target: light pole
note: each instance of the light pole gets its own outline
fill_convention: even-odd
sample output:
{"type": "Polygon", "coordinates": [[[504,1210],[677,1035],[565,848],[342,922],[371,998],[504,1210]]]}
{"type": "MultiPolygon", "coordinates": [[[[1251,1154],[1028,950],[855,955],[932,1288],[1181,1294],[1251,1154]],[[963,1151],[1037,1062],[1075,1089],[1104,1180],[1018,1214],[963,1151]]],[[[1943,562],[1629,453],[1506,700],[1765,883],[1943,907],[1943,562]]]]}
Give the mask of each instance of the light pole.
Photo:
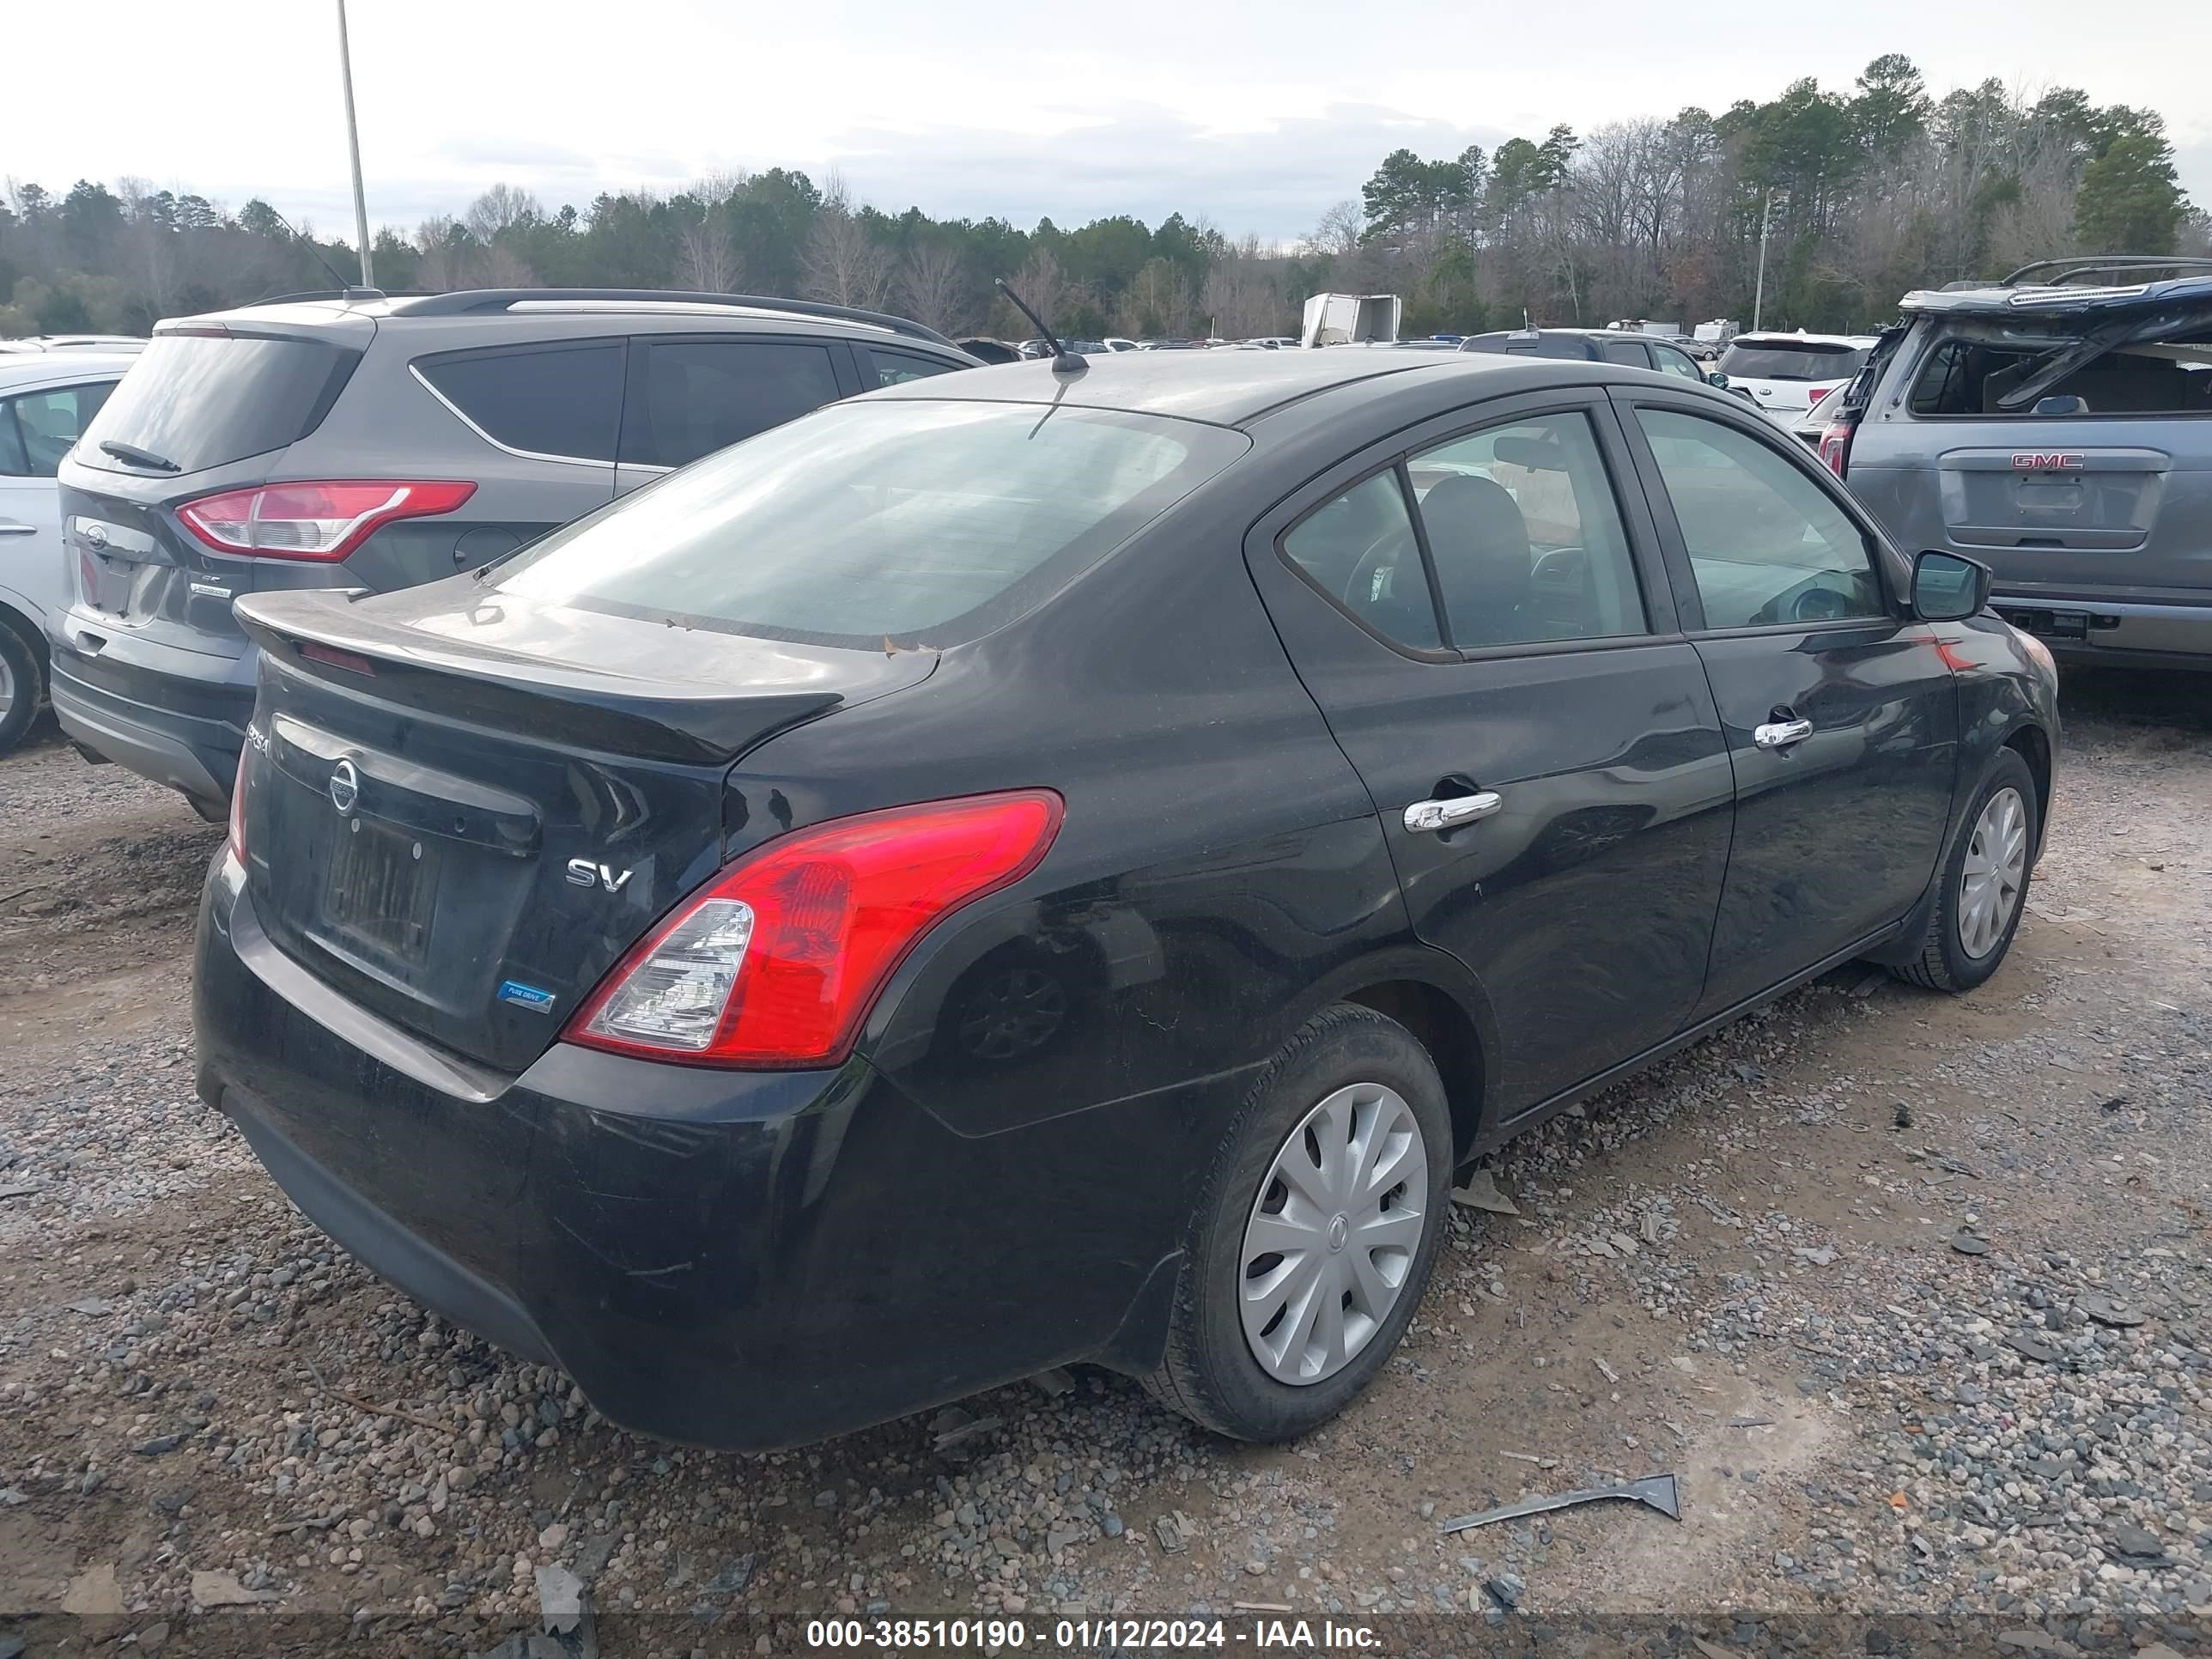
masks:
{"type": "Polygon", "coordinates": [[[1762,320],[1765,269],[1766,261],[1772,193],[1771,187],[1763,198],[1761,228],[1759,246],[1753,330],[1755,333],[1760,329],[1762,320]]]}
{"type": "Polygon", "coordinates": [[[362,287],[374,287],[374,283],[350,67],[345,0],[337,0],[337,26],[343,89],[358,242],[360,279],[362,287]]]}

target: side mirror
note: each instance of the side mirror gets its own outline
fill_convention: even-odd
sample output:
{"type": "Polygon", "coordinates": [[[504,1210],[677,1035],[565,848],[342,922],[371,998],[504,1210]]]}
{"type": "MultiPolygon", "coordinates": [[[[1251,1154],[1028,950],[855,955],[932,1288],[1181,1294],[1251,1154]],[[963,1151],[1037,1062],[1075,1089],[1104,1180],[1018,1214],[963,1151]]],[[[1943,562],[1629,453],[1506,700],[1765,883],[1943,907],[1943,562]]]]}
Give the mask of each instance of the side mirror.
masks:
{"type": "Polygon", "coordinates": [[[1981,612],[1989,601],[1993,579],[1990,567],[1975,561],[1941,550],[1923,550],[1915,560],[1911,599],[1913,614],[1922,621],[1943,622],[1961,620],[1981,612]]]}
{"type": "Polygon", "coordinates": [[[1708,384],[1717,389],[1728,389],[1729,383],[1729,376],[1717,370],[1707,371],[1705,377],[1708,384]]]}

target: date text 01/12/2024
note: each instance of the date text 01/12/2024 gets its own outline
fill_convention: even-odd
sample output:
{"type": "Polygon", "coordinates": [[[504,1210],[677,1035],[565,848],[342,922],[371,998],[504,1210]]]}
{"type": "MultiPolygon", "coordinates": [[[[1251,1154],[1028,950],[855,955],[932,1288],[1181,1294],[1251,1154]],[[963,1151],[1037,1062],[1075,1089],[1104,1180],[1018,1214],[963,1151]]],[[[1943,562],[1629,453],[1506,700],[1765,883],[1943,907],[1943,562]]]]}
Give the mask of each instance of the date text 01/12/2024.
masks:
{"type": "Polygon", "coordinates": [[[808,1621],[805,1638],[810,1649],[837,1648],[927,1653],[977,1651],[994,1654],[1036,1647],[1041,1650],[1104,1652],[1243,1648],[1278,1651],[1380,1651],[1381,1639],[1369,1626],[1287,1617],[1258,1617],[1234,1625],[1222,1620],[1060,1619],[1034,1630],[1020,1619],[833,1620],[808,1621]]]}

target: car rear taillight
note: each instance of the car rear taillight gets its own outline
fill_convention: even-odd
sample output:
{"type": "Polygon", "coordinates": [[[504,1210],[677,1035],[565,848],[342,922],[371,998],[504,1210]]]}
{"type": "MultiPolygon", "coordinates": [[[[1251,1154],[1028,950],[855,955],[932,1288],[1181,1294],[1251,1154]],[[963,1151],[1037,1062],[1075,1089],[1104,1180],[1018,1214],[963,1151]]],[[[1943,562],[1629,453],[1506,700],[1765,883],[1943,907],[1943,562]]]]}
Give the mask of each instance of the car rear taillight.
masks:
{"type": "Polygon", "coordinates": [[[343,481],[284,483],[222,492],[187,501],[177,509],[179,519],[199,540],[218,551],[233,555],[325,562],[342,561],[382,526],[398,520],[453,512],[470,499],[477,487],[472,481],[343,481]]]}
{"type": "Polygon", "coordinates": [[[1814,386],[1808,389],[1808,408],[1815,405],[1831,392],[1837,388],[1824,386],[1814,386]]]}
{"type": "Polygon", "coordinates": [[[244,805],[246,779],[246,757],[250,750],[242,749],[234,779],[228,821],[228,840],[230,854],[244,868],[246,861],[244,805]]]}
{"type": "Polygon", "coordinates": [[[776,838],[720,873],[676,908],[606,975],[562,1033],[568,1042],[636,1056],[703,1065],[775,1068],[838,1062],[847,1055],[877,994],[916,943],[946,915],[1022,878],[1043,858],[1062,820],[1062,799],[1050,790],[1024,790],[893,809],[830,822],[776,838]]]}
{"type": "Polygon", "coordinates": [[[1856,422],[1838,417],[1823,428],[1817,441],[1816,451],[1819,459],[1840,479],[1845,477],[1850,446],[1856,429],[1856,422]]]}

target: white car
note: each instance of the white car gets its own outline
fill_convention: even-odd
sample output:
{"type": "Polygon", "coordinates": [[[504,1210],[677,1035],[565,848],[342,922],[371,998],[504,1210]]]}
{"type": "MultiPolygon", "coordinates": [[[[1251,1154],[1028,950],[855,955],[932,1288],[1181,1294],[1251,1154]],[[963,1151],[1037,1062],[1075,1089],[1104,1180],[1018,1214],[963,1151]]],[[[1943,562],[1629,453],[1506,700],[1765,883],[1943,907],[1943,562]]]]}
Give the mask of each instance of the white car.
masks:
{"type": "Polygon", "coordinates": [[[65,609],[65,580],[56,468],[135,359],[136,353],[72,347],[64,349],[13,351],[0,356],[0,755],[19,744],[35,717],[45,691],[46,623],[65,609]]]}
{"type": "Polygon", "coordinates": [[[1139,349],[1138,343],[1125,337],[1107,336],[1102,343],[1111,351],[1117,353],[1139,349]]]}
{"type": "Polygon", "coordinates": [[[1826,398],[1850,383],[1878,342],[1875,337],[1808,334],[1801,331],[1736,334],[1722,355],[1716,368],[1727,377],[1728,390],[1743,393],[1766,416],[1794,431],[1826,398]]]}

